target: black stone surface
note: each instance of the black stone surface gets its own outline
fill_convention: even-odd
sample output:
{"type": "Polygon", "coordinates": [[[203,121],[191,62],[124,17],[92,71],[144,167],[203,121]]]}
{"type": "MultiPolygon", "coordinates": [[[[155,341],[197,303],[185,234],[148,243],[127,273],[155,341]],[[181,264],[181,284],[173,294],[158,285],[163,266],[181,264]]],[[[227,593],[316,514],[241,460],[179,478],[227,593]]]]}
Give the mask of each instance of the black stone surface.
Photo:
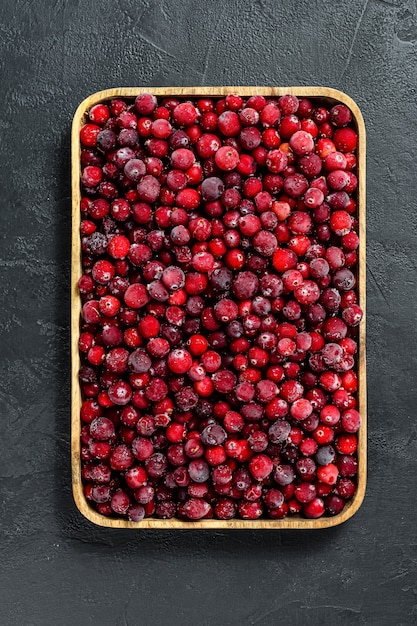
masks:
{"type": "Polygon", "coordinates": [[[417,301],[415,292],[417,259],[416,164],[417,142],[417,8],[413,0],[314,1],[118,0],[94,2],[83,0],[4,0],[0,5],[0,226],[1,240],[0,383],[0,537],[0,625],[5,626],[131,626],[328,625],[403,626],[417,624],[416,437],[417,301]],[[128,532],[99,529],[82,518],[73,504],[70,487],[69,442],[69,282],[70,224],[69,137],[71,118],[79,102],[92,92],[114,86],[200,85],[321,85],[338,88],[350,94],[363,110],[368,134],[368,300],[369,474],[367,497],[358,514],[343,526],[319,532],[128,532]]]}

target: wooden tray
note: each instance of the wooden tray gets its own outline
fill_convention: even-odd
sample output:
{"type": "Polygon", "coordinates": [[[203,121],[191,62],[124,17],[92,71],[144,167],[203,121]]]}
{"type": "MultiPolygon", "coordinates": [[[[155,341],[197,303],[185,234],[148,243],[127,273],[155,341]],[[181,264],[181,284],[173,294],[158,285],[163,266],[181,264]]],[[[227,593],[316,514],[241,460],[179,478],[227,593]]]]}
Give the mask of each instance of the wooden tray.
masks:
{"type": "Polygon", "coordinates": [[[323,101],[332,106],[340,102],[346,104],[352,112],[358,133],[358,187],[357,191],[360,245],[359,252],[358,277],[359,303],[365,314],[366,304],[366,214],[365,210],[366,196],[365,172],[366,164],[366,138],[363,117],[356,103],[347,95],[337,90],[322,87],[228,87],[211,87],[114,88],[95,93],[81,103],[74,116],[72,128],[72,253],[71,298],[72,416],[71,449],[72,463],[72,485],[74,500],[79,510],[87,519],[100,526],[116,528],[157,529],[244,529],[248,530],[269,529],[316,529],[330,527],[343,523],[357,511],[363,500],[366,487],[366,364],[365,349],[366,319],[365,315],[359,329],[358,371],[359,386],[358,390],[359,408],[363,421],[359,433],[358,452],[358,484],[355,496],[338,516],[309,519],[294,516],[278,520],[261,519],[252,521],[211,519],[195,521],[184,521],[175,518],[166,520],[154,518],[145,518],[139,523],[105,517],[94,510],[88,503],[84,495],[81,477],[80,442],[80,409],[82,400],[78,376],[80,365],[78,346],[81,306],[77,283],[81,275],[80,216],[80,145],[79,134],[80,128],[86,121],[87,112],[94,104],[117,97],[134,98],[141,92],[150,92],[156,96],[201,97],[222,97],[230,93],[245,96],[258,94],[271,97],[278,97],[287,94],[323,101]]]}

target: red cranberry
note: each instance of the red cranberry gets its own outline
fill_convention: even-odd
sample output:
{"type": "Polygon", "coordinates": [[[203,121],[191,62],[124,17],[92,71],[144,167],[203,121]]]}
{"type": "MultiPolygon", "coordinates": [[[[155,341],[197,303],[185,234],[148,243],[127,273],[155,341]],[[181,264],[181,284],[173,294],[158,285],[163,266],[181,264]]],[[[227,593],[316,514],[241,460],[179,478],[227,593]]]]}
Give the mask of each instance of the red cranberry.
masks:
{"type": "Polygon", "coordinates": [[[363,311],[358,305],[354,304],[353,305],[344,309],[342,313],[343,320],[345,321],[347,325],[352,327],[358,325],[361,321],[363,317],[363,311]]]}
{"type": "Polygon", "coordinates": [[[198,520],[204,517],[207,517],[211,511],[211,505],[203,499],[197,498],[189,498],[184,504],[181,509],[184,516],[191,520],[198,520]]]}
{"type": "Polygon", "coordinates": [[[353,152],[355,150],[357,143],[357,137],[356,132],[352,129],[347,127],[345,128],[341,128],[336,130],[333,137],[334,142],[336,149],[343,153],[349,152],[353,152]]]}

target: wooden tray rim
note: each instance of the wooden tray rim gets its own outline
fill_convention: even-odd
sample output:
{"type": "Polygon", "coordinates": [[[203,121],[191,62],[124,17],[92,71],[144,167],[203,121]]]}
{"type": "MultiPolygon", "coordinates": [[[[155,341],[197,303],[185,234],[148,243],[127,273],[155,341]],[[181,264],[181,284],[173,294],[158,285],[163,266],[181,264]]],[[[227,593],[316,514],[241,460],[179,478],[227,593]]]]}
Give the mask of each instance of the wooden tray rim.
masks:
{"type": "Polygon", "coordinates": [[[360,507],[365,497],[367,465],[366,450],[367,438],[366,357],[366,135],[363,117],[357,104],[350,96],[334,88],[307,86],[285,87],[229,86],[195,87],[125,87],[102,90],[87,97],[78,107],[73,117],[71,146],[72,194],[71,294],[71,465],[73,498],[78,509],[83,516],[98,526],[115,528],[172,530],[176,529],[197,530],[216,530],[220,529],[241,530],[322,529],[342,524],[354,515],[360,507]],[[79,230],[80,220],[80,149],[79,130],[87,112],[94,104],[116,97],[132,98],[145,92],[160,96],[194,97],[199,96],[221,97],[230,94],[249,96],[258,94],[271,97],[288,94],[316,99],[328,99],[346,104],[351,110],[358,129],[358,210],[360,243],[358,269],[358,280],[359,302],[364,312],[364,317],[359,330],[358,371],[359,388],[358,393],[359,407],[363,420],[359,433],[358,451],[358,482],[356,494],[341,514],[333,517],[324,517],[317,519],[307,519],[299,517],[288,517],[281,520],[221,520],[213,519],[186,522],[175,518],[166,520],[154,518],[146,518],[140,522],[109,518],[100,514],[89,505],[84,495],[81,476],[80,439],[80,416],[81,396],[78,375],[80,360],[78,349],[79,325],[81,306],[77,285],[78,279],[81,274],[81,251],[79,230]]]}

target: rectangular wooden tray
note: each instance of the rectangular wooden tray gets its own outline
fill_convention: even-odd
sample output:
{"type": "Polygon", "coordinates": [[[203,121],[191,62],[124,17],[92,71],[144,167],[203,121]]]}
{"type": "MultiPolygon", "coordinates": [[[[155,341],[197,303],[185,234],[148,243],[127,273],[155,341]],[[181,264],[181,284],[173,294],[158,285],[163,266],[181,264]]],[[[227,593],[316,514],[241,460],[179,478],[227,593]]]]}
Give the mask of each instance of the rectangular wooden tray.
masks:
{"type": "Polygon", "coordinates": [[[365,313],[366,303],[366,138],[363,117],[357,105],[349,96],[337,90],[323,87],[252,87],[224,86],[213,87],[114,88],[95,93],[84,100],[75,113],[72,126],[72,250],[71,301],[72,415],[71,444],[73,497],[80,512],[90,521],[100,526],[116,528],[149,529],[204,529],[208,530],[225,529],[267,530],[272,529],[317,529],[334,526],[343,523],[357,511],[364,498],[366,486],[366,440],[367,436],[366,413],[366,361],[365,350],[366,318],[365,314],[359,330],[358,372],[359,386],[358,392],[359,408],[363,421],[359,432],[358,455],[358,484],[356,494],[340,515],[332,517],[324,517],[314,520],[294,516],[278,520],[259,519],[254,521],[209,519],[189,522],[174,518],[166,520],[148,517],[139,523],[105,517],[90,507],[84,495],[81,477],[80,442],[80,409],[82,400],[78,376],[80,365],[78,346],[81,306],[77,283],[82,273],[81,265],[80,224],[80,144],[79,135],[80,127],[86,122],[88,110],[96,103],[109,100],[116,97],[135,98],[139,93],[148,92],[160,97],[171,96],[186,97],[223,97],[228,94],[238,94],[246,97],[257,94],[269,97],[277,97],[287,94],[303,97],[333,105],[341,102],[347,105],[352,112],[358,133],[358,185],[357,194],[360,244],[359,253],[358,276],[359,303],[365,313]]]}

